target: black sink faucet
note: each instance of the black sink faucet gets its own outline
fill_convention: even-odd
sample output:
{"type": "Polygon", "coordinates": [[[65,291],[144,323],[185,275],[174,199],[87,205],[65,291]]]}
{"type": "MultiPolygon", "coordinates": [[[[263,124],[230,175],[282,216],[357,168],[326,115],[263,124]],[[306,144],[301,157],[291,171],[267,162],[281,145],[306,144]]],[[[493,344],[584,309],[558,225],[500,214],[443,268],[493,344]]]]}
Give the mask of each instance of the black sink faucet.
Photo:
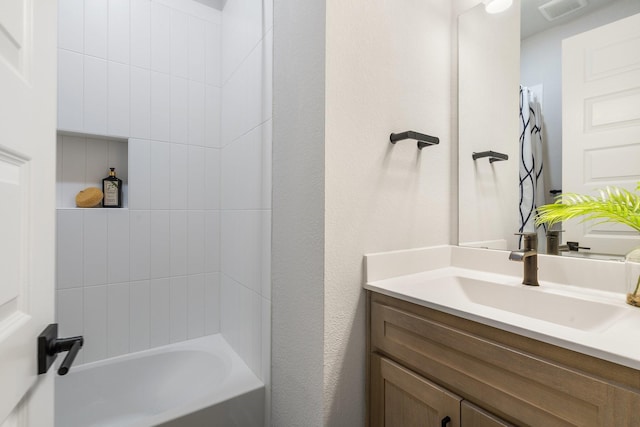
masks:
{"type": "Polygon", "coordinates": [[[524,246],[523,250],[510,252],[509,260],[523,262],[524,266],[524,271],[523,284],[531,286],[539,286],[537,275],[537,233],[520,233],[523,236],[524,246]]]}

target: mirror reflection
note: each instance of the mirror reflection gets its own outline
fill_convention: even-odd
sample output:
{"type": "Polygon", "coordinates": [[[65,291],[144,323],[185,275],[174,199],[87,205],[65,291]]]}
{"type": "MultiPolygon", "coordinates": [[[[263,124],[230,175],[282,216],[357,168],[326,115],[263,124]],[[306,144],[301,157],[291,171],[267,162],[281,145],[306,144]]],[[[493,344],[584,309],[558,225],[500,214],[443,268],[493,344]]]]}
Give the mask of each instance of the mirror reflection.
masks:
{"type": "MultiPolygon", "coordinates": [[[[634,190],[640,177],[640,0],[523,0],[515,1],[511,9],[496,15],[487,14],[482,3],[458,16],[459,136],[459,237],[461,245],[511,250],[519,248],[521,238],[513,234],[519,231],[534,232],[535,206],[553,202],[555,193],[570,192],[596,195],[595,190],[611,185],[634,190]],[[509,157],[507,161],[492,161],[472,153],[497,152],[509,157]]],[[[562,255],[611,259],[610,254],[624,254],[640,244],[638,233],[623,226],[585,224],[573,219],[562,224],[559,244],[562,255]]],[[[538,228],[540,253],[546,253],[546,230],[538,228]]]]}

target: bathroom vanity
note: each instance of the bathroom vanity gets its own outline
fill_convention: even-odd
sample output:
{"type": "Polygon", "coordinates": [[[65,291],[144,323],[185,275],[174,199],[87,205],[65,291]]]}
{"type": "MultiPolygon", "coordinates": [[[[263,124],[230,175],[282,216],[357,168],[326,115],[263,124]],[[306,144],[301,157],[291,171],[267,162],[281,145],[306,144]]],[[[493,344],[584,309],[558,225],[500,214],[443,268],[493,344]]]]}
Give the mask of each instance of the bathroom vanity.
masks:
{"type": "MultiPolygon", "coordinates": [[[[640,426],[640,373],[635,359],[625,356],[617,359],[615,347],[610,353],[600,352],[585,341],[587,336],[603,335],[602,346],[610,346],[617,339],[615,325],[637,320],[635,309],[620,306],[621,311],[603,325],[557,325],[558,336],[554,337],[553,319],[530,319],[531,332],[518,321],[527,316],[513,315],[513,327],[505,326],[507,317],[492,322],[492,313],[499,317],[501,312],[481,307],[465,311],[436,297],[419,299],[414,291],[427,275],[413,274],[411,264],[418,264],[418,257],[398,269],[367,259],[367,298],[368,426],[494,427],[499,426],[640,426]],[[394,276],[409,264],[408,279],[396,280],[394,276]],[[574,345],[567,336],[557,339],[563,333],[573,331],[578,344],[574,345]],[[552,331],[539,331],[548,325],[552,331]],[[379,281],[376,276],[391,278],[379,281]]],[[[640,323],[636,323],[636,332],[628,337],[628,346],[637,350],[640,323]]],[[[444,281],[438,295],[449,293],[456,283],[444,281]]],[[[432,252],[429,257],[431,263],[447,264],[446,258],[434,261],[432,252]]],[[[469,282],[473,287],[481,283],[469,282]]]]}

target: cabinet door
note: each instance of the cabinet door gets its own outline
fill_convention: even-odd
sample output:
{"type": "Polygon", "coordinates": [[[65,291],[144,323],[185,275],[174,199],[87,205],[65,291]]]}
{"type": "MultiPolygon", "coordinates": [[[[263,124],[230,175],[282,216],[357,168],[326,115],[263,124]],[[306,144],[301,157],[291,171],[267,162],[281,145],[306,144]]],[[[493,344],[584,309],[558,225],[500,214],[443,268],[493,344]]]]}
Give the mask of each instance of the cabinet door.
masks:
{"type": "Polygon", "coordinates": [[[461,404],[461,424],[465,427],[515,427],[511,424],[506,422],[470,403],[464,400],[461,404]]]}
{"type": "Polygon", "coordinates": [[[378,427],[460,427],[460,397],[442,388],[409,370],[388,359],[372,354],[371,359],[371,426],[378,427]]]}

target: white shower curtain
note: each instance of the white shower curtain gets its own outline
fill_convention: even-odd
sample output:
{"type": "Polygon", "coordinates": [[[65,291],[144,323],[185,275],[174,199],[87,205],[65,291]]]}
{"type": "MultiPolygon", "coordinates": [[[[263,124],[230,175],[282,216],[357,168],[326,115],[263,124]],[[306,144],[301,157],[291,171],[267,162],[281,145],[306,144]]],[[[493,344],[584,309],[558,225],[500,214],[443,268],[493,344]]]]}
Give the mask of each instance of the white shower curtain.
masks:
{"type": "MultiPolygon", "coordinates": [[[[533,92],[528,87],[520,86],[520,142],[519,179],[520,196],[519,211],[519,231],[523,233],[538,232],[538,250],[544,253],[546,249],[546,226],[536,227],[534,223],[538,206],[545,204],[543,177],[543,152],[541,107],[533,92]]],[[[519,240],[521,247],[522,239],[519,240]]]]}

